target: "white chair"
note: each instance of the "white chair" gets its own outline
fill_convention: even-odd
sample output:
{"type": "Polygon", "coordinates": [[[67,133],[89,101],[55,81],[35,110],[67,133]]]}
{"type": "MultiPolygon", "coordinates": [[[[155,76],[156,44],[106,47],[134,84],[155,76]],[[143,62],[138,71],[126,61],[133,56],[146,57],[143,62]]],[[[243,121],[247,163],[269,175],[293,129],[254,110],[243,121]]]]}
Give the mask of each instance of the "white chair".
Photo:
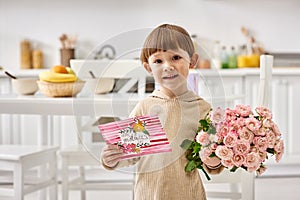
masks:
{"type": "MultiPolygon", "coordinates": [[[[134,176],[132,172],[128,174],[114,172],[110,172],[118,179],[105,178],[105,171],[101,166],[100,160],[101,144],[98,143],[94,144],[82,144],[82,138],[79,138],[78,144],[61,150],[60,153],[62,160],[62,192],[63,200],[69,199],[69,190],[77,190],[81,191],[81,199],[86,200],[86,191],[91,190],[109,190],[113,191],[118,190],[124,190],[131,191],[133,196],[134,176]],[[71,180],[71,169],[78,167],[79,172],[77,177],[71,180]],[[96,176],[100,174],[99,179],[87,180],[87,174],[92,171],[96,176]]],[[[145,95],[145,86],[147,73],[141,65],[140,61],[136,60],[119,60],[115,61],[103,60],[75,60],[70,60],[71,67],[79,77],[84,80],[90,78],[90,72],[91,70],[96,77],[122,79],[130,79],[118,92],[121,93],[126,93],[134,84],[138,83],[138,95],[145,95]]],[[[99,118],[97,118],[102,116],[96,116],[96,119],[89,120],[87,123],[82,125],[80,120],[77,121],[79,129],[78,128],[79,137],[82,137],[83,132],[99,132],[97,127],[99,118]]],[[[107,117],[121,117],[119,116],[114,116],[114,113],[111,113],[111,116],[104,116],[107,117]]],[[[95,113],[91,113],[92,116],[95,113]]]]}
{"type": "MultiPolygon", "coordinates": [[[[207,194],[208,199],[215,199],[213,198],[222,199],[232,199],[253,200],[255,197],[255,180],[254,173],[249,173],[242,169],[238,169],[234,174],[228,170],[226,168],[223,172],[217,175],[210,175],[211,179],[212,180],[208,181],[201,171],[199,172],[206,188],[207,194]]],[[[258,97],[258,105],[268,106],[270,101],[271,93],[271,84],[272,74],[273,60],[273,56],[267,55],[262,55],[260,58],[260,85],[258,97]]]]}
{"type": "Polygon", "coordinates": [[[100,190],[109,191],[133,191],[134,181],[134,177],[133,173],[129,174],[114,171],[110,172],[106,172],[101,165],[99,160],[102,147],[102,144],[95,144],[91,146],[86,146],[81,144],[73,146],[63,149],[60,153],[62,160],[62,199],[64,200],[69,199],[69,191],[77,190],[81,191],[81,198],[82,200],[86,199],[86,191],[102,191],[100,190]],[[71,172],[72,167],[78,167],[79,173],[72,180],[71,177],[72,173],[71,172]]]}
{"type": "Polygon", "coordinates": [[[210,175],[211,179],[211,180],[208,181],[201,171],[199,172],[206,189],[206,195],[208,199],[232,199],[253,200],[254,198],[254,174],[252,173],[246,172],[246,171],[242,169],[238,169],[235,173],[230,172],[228,169],[224,169],[221,174],[214,175],[210,175]]]}
{"type": "MultiPolygon", "coordinates": [[[[51,200],[57,200],[57,153],[58,147],[38,146],[9,145],[8,145],[0,145],[0,170],[3,172],[11,172],[13,176],[12,180],[12,184],[7,185],[3,183],[0,188],[0,199],[8,199],[23,200],[25,195],[36,191],[46,189],[48,186],[50,189],[49,196],[51,200]],[[39,168],[39,175],[32,177],[27,177],[29,170],[39,168]]],[[[45,196],[41,195],[40,198],[45,200],[45,196]]]]}

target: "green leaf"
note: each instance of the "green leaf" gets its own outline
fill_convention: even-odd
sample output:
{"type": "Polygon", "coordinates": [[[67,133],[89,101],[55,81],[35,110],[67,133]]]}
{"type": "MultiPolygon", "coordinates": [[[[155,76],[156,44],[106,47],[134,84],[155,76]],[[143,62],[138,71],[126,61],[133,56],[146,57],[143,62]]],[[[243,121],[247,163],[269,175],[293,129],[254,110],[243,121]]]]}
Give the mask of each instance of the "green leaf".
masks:
{"type": "Polygon", "coordinates": [[[190,153],[186,155],[187,160],[189,160],[190,161],[195,159],[191,153],[190,153]]]}
{"type": "Polygon", "coordinates": [[[213,152],[208,156],[212,158],[213,157],[217,157],[215,153],[216,152],[213,152]]]}
{"type": "Polygon", "coordinates": [[[186,165],[185,168],[185,170],[186,172],[190,172],[194,170],[197,166],[194,160],[189,161],[186,165]]]}
{"type": "Polygon", "coordinates": [[[149,132],[146,130],[144,130],[143,133],[144,133],[149,136],[150,136],[149,132]]]}
{"type": "Polygon", "coordinates": [[[210,124],[208,130],[208,134],[215,134],[217,132],[215,127],[214,126],[210,124]]]}
{"type": "Polygon", "coordinates": [[[235,166],[231,168],[230,171],[230,172],[234,172],[239,168],[235,166]]]}
{"type": "Polygon", "coordinates": [[[186,150],[190,149],[193,143],[194,142],[188,139],[186,139],[181,143],[180,147],[181,147],[186,150]]]}
{"type": "Polygon", "coordinates": [[[274,148],[267,148],[267,152],[273,154],[275,154],[275,152],[274,148]]]}
{"type": "Polygon", "coordinates": [[[201,145],[199,143],[195,142],[194,141],[193,152],[191,153],[196,154],[198,154],[201,148],[201,145]]]}
{"type": "Polygon", "coordinates": [[[208,126],[208,122],[205,120],[203,119],[199,121],[201,126],[203,127],[207,127],[208,126]]]}

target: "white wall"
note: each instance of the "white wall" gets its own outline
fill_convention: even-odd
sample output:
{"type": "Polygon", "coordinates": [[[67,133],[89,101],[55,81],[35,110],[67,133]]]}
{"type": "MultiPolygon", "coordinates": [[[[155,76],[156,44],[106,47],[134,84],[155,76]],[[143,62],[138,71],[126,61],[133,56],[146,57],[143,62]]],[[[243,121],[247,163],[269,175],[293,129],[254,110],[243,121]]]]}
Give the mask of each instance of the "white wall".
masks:
{"type": "Polygon", "coordinates": [[[115,45],[119,55],[133,51],[128,57],[138,57],[139,51],[135,49],[141,46],[145,36],[150,29],[164,22],[179,24],[186,28],[191,33],[198,33],[201,37],[221,41],[227,45],[236,45],[246,42],[240,31],[240,27],[244,26],[250,29],[257,40],[262,43],[267,50],[273,52],[300,52],[300,27],[297,21],[300,17],[300,1],[296,0],[181,0],[90,0],[68,0],[64,1],[56,0],[49,1],[45,0],[0,0],[0,65],[10,70],[19,70],[19,44],[22,39],[26,38],[34,41],[37,46],[42,49],[45,55],[45,66],[49,67],[59,63],[59,52],[60,44],[58,38],[62,33],[73,34],[79,34],[76,56],[84,59],[92,50],[106,41],[115,45]]]}

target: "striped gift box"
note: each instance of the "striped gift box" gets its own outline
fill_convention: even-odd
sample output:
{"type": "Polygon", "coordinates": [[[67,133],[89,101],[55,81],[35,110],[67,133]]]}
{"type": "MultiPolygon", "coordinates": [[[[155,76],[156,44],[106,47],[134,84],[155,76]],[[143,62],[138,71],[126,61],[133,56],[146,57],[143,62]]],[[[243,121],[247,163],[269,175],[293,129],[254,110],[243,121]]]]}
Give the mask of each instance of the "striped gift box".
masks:
{"type": "Polygon", "coordinates": [[[120,146],[123,150],[125,154],[121,159],[127,159],[146,155],[167,152],[172,152],[171,146],[167,138],[158,116],[138,116],[136,117],[100,125],[98,127],[104,139],[107,144],[115,144],[120,146]]]}

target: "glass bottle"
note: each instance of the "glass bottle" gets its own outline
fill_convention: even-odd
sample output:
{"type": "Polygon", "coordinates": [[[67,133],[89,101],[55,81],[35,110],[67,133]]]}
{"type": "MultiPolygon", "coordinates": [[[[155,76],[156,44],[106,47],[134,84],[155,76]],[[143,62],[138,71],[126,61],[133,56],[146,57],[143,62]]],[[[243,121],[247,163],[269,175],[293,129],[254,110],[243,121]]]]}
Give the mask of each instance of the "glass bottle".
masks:
{"type": "Polygon", "coordinates": [[[220,53],[220,57],[222,69],[227,69],[228,67],[228,54],[226,48],[226,46],[222,46],[221,52],[220,53]]]}
{"type": "Polygon", "coordinates": [[[232,46],[230,52],[228,56],[228,68],[237,68],[237,55],[236,50],[234,46],[232,46]]]}
{"type": "Polygon", "coordinates": [[[216,69],[221,69],[222,65],[221,67],[220,52],[221,50],[220,41],[216,40],[214,43],[212,55],[212,60],[211,58],[212,64],[216,69]]]}

